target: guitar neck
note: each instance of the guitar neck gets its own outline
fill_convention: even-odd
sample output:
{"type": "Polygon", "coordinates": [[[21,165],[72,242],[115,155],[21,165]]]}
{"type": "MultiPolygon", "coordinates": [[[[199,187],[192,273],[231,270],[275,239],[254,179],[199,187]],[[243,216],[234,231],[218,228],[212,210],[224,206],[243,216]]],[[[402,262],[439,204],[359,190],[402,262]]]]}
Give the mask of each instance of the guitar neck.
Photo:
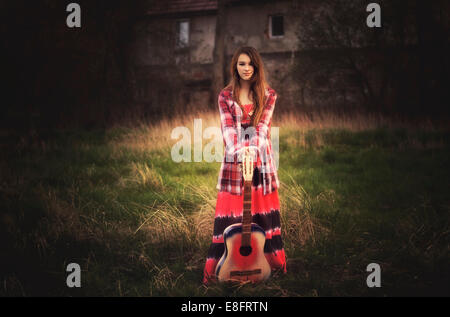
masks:
{"type": "Polygon", "coordinates": [[[251,225],[252,221],[251,206],[251,201],[252,193],[251,189],[252,181],[244,181],[244,193],[242,224],[242,241],[241,245],[244,246],[249,246],[251,241],[251,225]]]}

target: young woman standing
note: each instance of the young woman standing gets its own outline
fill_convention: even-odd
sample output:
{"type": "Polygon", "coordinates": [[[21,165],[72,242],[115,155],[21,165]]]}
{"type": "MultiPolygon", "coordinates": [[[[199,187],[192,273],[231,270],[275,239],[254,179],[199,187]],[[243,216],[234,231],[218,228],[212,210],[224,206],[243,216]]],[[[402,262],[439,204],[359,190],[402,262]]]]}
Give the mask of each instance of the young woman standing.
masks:
{"type": "Polygon", "coordinates": [[[224,242],[223,233],[225,228],[232,224],[241,222],[243,211],[243,180],[240,164],[244,150],[250,149],[256,163],[253,171],[251,208],[252,220],[264,229],[266,238],[264,249],[264,254],[272,270],[281,270],[286,273],[286,260],[281,235],[280,208],[278,193],[279,181],[273,156],[270,135],[271,120],[275,105],[277,94],[266,82],[262,60],[258,52],[253,47],[240,47],[233,56],[230,67],[231,81],[221,92],[218,99],[221,125],[225,148],[224,160],[221,166],[217,186],[219,190],[216,205],[212,243],[209,249],[204,270],[203,283],[207,284],[216,280],[215,271],[218,262],[224,252],[224,242]],[[244,132],[251,128],[249,134],[244,132]]]}

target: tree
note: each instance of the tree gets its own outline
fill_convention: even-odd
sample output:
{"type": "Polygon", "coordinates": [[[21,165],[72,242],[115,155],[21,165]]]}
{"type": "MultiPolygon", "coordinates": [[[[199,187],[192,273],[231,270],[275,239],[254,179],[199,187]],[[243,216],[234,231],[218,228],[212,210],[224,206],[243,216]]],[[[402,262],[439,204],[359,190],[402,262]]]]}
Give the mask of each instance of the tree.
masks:
{"type": "Polygon", "coordinates": [[[368,14],[366,8],[370,1],[366,2],[347,0],[323,0],[318,2],[303,1],[297,13],[301,22],[298,32],[300,53],[303,52],[296,69],[304,97],[307,89],[314,89],[314,78],[319,77],[329,84],[331,92],[336,100],[340,98],[339,94],[345,91],[345,84],[356,87],[367,110],[386,111],[403,107],[409,110],[414,105],[418,106],[418,99],[423,106],[431,95],[426,86],[436,77],[441,77],[438,81],[442,83],[443,68],[424,66],[432,64],[433,56],[439,56],[443,65],[447,65],[445,54],[449,47],[441,44],[446,41],[442,27],[436,27],[436,16],[431,11],[439,12],[442,6],[442,1],[431,2],[418,1],[384,0],[377,1],[381,6],[382,28],[370,28],[365,25],[368,14]],[[433,67],[433,75],[425,74],[425,70],[433,67]],[[342,80],[331,81],[339,75],[342,80]],[[441,33],[440,38],[432,37],[437,33],[441,33]],[[417,66],[416,57],[420,61],[417,66]]]}
{"type": "Polygon", "coordinates": [[[224,74],[225,52],[225,47],[224,43],[225,33],[226,14],[225,10],[226,0],[218,0],[218,6],[216,22],[215,38],[215,42],[213,54],[213,73],[211,95],[211,104],[216,105],[217,101],[217,97],[220,92],[224,86],[224,74]]]}

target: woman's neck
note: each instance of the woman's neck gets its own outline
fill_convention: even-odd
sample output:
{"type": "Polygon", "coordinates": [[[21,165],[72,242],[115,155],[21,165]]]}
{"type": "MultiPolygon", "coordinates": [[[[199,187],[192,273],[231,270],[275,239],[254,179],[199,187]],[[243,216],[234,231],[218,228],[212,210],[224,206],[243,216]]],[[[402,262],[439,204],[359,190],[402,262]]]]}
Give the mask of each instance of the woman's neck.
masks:
{"type": "Polygon", "coordinates": [[[242,80],[241,78],[240,83],[240,89],[245,92],[248,92],[250,88],[250,82],[245,80],[242,80]]]}

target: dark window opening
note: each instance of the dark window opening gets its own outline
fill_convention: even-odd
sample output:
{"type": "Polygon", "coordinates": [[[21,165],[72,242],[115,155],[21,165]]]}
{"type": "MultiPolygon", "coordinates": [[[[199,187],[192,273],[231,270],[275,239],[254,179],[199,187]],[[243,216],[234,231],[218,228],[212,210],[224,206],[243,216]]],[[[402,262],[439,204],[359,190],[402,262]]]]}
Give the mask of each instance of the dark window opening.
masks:
{"type": "Polygon", "coordinates": [[[272,37],[280,37],[284,36],[284,20],[282,15],[273,15],[275,16],[271,16],[270,22],[271,36],[272,37]]]}

